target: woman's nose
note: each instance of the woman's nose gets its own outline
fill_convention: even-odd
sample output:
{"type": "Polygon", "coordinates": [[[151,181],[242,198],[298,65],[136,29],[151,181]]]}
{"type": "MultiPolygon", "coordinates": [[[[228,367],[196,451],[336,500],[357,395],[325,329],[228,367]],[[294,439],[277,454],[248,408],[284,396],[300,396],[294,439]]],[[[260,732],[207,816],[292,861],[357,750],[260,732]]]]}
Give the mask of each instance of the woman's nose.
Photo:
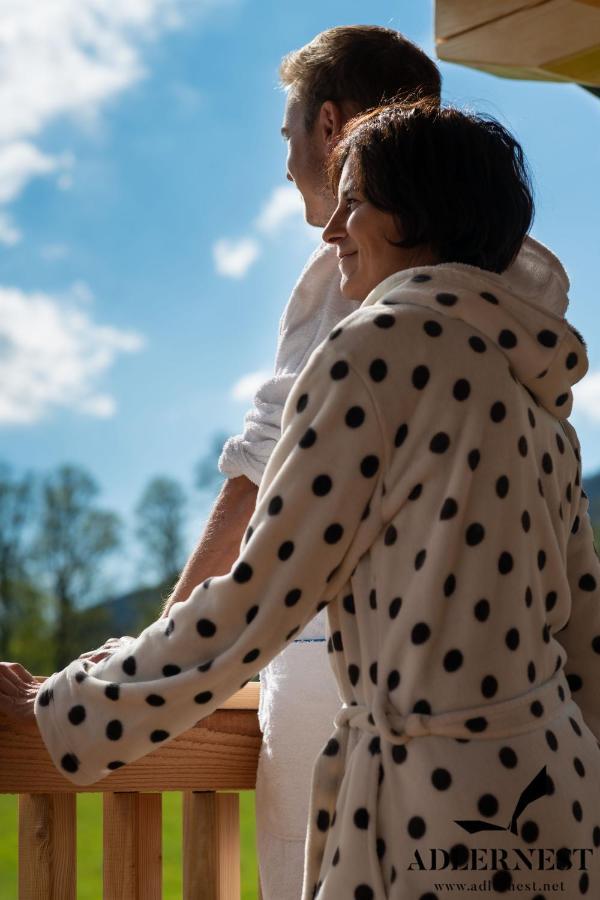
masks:
{"type": "Polygon", "coordinates": [[[337,208],[332,215],[329,221],[326,225],[322,233],[322,238],[325,242],[334,244],[343,240],[346,234],[344,219],[340,212],[337,208]]]}

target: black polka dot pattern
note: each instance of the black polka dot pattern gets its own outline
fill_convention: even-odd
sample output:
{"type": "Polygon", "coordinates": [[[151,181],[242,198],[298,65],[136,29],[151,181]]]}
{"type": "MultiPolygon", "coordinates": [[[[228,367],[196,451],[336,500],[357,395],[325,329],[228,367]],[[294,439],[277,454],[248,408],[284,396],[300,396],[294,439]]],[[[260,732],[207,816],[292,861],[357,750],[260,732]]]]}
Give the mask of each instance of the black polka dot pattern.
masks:
{"type": "MultiPolygon", "coordinates": [[[[36,713],[45,729],[56,766],[72,780],[90,784],[174,739],[213,712],[296,640],[295,651],[303,653],[302,630],[322,611],[329,626],[322,654],[347,708],[362,711],[361,725],[332,727],[318,749],[307,875],[307,896],[375,898],[381,893],[429,900],[435,895],[433,879],[417,881],[406,863],[417,848],[444,847],[462,862],[476,842],[456,820],[479,820],[506,829],[520,793],[544,764],[549,769],[548,791],[517,819],[515,832],[493,831],[499,847],[600,846],[597,743],[584,723],[586,706],[593,705],[600,671],[599,563],[592,547],[577,442],[567,420],[573,385],[586,367],[585,348],[560,320],[528,304],[525,315],[498,276],[477,275],[471,267],[456,280],[442,266],[409,272],[382,302],[369,303],[329,331],[295,382],[282,415],[282,431],[265,470],[256,505],[229,573],[207,578],[165,617],[95,670],[79,661],[66,676],[58,673],[39,694],[36,713]],[[495,732],[497,709],[505,700],[522,696],[528,733],[495,732]],[[458,711],[453,734],[435,745],[419,735],[449,710],[458,711]],[[539,690],[555,672],[561,679],[551,698],[539,690]],[[351,775],[344,772],[351,738],[353,750],[351,775]],[[572,696],[579,707],[556,710],[572,696]]],[[[294,740],[302,753],[317,731],[299,710],[294,740]]],[[[490,874],[496,892],[509,891],[514,875],[500,871],[490,874]]],[[[577,872],[569,887],[574,894],[598,891],[577,872]]],[[[306,663],[306,678],[321,676],[306,663]]]]}
{"type": "Polygon", "coordinates": [[[216,632],[216,626],[211,620],[203,618],[199,620],[196,624],[196,628],[199,635],[203,637],[213,637],[216,632]]]}

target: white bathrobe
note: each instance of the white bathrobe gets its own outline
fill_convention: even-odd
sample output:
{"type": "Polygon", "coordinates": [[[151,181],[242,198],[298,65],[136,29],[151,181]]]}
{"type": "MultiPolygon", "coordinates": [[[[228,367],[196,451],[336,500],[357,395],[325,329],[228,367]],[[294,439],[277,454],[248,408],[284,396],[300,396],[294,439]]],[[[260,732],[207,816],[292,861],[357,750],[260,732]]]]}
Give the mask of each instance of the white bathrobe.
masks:
{"type": "Polygon", "coordinates": [[[571,388],[589,368],[584,342],[564,318],[566,276],[541,274],[564,291],[552,313],[510,279],[467,266],[448,264],[402,271],[385,280],[313,352],[284,405],[281,437],[268,461],[238,559],[228,574],[208,579],[129,644],[91,667],[78,660],[51,676],[36,700],[35,712],[43,739],[57,768],[76,784],[91,784],[205,718],[296,639],[322,609],[327,609],[328,654],[342,703],[314,766],[310,799],[302,900],[432,900],[451,882],[454,896],[471,895],[486,875],[495,891],[554,892],[564,883],[566,897],[600,894],[600,758],[597,747],[600,734],[600,568],[581,480],[581,453],[576,433],[567,420],[572,406],[571,388]]]}

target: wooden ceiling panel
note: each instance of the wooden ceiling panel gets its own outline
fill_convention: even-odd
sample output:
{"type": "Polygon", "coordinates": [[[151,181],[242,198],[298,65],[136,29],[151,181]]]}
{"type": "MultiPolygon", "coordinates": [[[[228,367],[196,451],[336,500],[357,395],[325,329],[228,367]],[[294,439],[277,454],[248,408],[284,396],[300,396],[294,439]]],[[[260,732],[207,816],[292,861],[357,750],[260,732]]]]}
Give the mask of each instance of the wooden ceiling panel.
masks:
{"type": "Polygon", "coordinates": [[[491,72],[505,77],[576,81],[588,85],[600,85],[600,0],[436,0],[436,49],[438,58],[491,72]]]}

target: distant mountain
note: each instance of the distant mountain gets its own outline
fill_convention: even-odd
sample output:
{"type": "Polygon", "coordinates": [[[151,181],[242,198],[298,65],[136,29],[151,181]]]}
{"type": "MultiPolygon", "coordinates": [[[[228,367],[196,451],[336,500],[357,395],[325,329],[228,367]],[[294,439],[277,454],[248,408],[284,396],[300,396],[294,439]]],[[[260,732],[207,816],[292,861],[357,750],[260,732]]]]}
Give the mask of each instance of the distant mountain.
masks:
{"type": "MultiPolygon", "coordinates": [[[[159,617],[164,602],[163,598],[168,595],[168,588],[162,585],[132,591],[78,611],[75,628],[76,641],[82,652],[100,647],[109,637],[120,637],[126,635],[135,637],[146,627],[159,617]]],[[[259,681],[259,675],[251,677],[251,681],[259,681]]]]}
{"type": "Polygon", "coordinates": [[[588,496],[590,505],[589,508],[590,516],[595,527],[600,527],[600,472],[583,479],[583,488],[588,496]]]}
{"type": "Polygon", "coordinates": [[[94,649],[104,643],[108,637],[119,637],[125,635],[137,636],[145,627],[158,618],[161,612],[165,590],[164,586],[160,586],[142,588],[131,591],[77,611],[77,624],[78,642],[87,649],[94,649]]]}

